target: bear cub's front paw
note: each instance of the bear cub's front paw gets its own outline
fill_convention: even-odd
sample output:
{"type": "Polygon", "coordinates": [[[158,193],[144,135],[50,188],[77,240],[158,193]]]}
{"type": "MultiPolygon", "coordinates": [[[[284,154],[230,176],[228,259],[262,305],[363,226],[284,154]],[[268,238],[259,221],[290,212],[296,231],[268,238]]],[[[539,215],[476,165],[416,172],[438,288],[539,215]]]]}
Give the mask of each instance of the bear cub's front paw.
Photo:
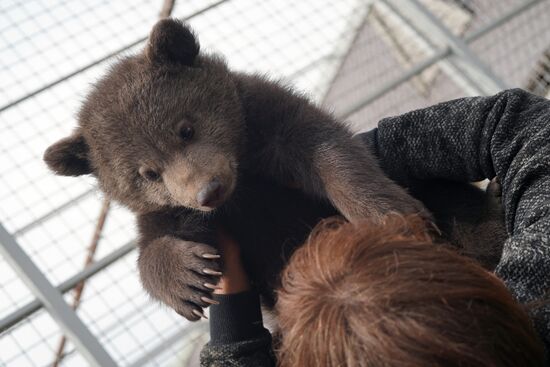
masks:
{"type": "Polygon", "coordinates": [[[219,281],[222,274],[219,262],[220,256],[214,247],[204,244],[167,237],[156,240],[155,246],[148,246],[147,253],[142,253],[139,260],[140,274],[144,286],[151,295],[172,308],[180,315],[191,321],[195,321],[205,316],[202,309],[216,303],[212,298],[212,293],[219,281]]]}

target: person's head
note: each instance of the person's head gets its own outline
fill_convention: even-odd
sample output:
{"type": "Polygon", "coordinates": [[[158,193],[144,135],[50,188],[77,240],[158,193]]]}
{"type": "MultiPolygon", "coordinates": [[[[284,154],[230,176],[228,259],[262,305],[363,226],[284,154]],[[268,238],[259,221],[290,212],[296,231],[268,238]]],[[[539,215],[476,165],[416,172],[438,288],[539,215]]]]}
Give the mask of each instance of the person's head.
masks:
{"type": "Polygon", "coordinates": [[[312,234],[305,245],[296,251],[284,272],[277,305],[282,337],[279,358],[281,366],[537,366],[543,364],[543,350],[527,315],[499,279],[471,260],[457,254],[447,247],[433,244],[420,219],[414,217],[408,218],[393,215],[386,218],[383,224],[352,224],[333,220],[325,221],[312,234]]]}

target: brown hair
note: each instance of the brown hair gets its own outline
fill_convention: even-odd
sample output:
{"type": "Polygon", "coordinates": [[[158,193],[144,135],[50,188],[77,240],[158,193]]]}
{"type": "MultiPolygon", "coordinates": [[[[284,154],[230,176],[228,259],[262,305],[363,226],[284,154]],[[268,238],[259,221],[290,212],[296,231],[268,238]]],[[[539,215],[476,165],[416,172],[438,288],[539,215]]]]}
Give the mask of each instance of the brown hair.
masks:
{"type": "Polygon", "coordinates": [[[543,350],[527,315],[499,279],[471,260],[459,255],[445,246],[433,244],[420,219],[415,217],[404,218],[396,215],[386,217],[382,225],[373,223],[351,224],[336,220],[325,221],[314,231],[305,245],[296,251],[284,273],[277,306],[282,335],[278,359],[281,366],[530,366],[543,365],[543,350]]]}

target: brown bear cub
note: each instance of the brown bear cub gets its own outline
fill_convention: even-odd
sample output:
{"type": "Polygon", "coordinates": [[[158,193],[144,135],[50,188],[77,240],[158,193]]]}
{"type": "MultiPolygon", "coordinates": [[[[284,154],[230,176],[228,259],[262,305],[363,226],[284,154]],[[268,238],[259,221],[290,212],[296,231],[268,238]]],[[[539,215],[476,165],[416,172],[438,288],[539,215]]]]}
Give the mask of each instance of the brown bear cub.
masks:
{"type": "Polygon", "coordinates": [[[428,215],[422,204],[385,176],[369,152],[341,123],[296,92],[258,75],[249,75],[231,71],[220,57],[200,53],[196,38],[187,26],[176,20],[166,19],[156,23],[144,52],[120,59],[94,87],[86,99],[78,115],[78,126],[72,135],[51,146],[45,153],[45,161],[57,174],[73,176],[93,174],[105,194],[137,213],[139,230],[139,271],[145,289],[155,298],[168,305],[189,320],[196,320],[211,301],[210,295],[221,274],[216,239],[218,225],[228,231],[241,246],[244,265],[267,306],[272,306],[279,273],[293,250],[303,242],[314,225],[322,218],[339,213],[352,221],[367,217],[379,217],[391,211],[428,215]]]}

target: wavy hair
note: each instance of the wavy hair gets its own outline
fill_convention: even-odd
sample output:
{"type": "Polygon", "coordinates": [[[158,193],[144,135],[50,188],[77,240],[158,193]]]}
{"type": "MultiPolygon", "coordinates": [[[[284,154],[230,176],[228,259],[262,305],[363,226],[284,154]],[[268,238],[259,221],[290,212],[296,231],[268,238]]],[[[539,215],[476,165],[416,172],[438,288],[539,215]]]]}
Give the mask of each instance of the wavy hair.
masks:
{"type": "Polygon", "coordinates": [[[314,231],[306,243],[295,252],[283,274],[277,305],[282,336],[278,353],[280,366],[316,367],[321,366],[484,366],[541,366],[543,362],[543,350],[528,316],[499,279],[472,260],[458,254],[449,247],[434,244],[420,218],[389,215],[381,224],[369,223],[353,224],[334,219],[325,220],[314,231]]]}

